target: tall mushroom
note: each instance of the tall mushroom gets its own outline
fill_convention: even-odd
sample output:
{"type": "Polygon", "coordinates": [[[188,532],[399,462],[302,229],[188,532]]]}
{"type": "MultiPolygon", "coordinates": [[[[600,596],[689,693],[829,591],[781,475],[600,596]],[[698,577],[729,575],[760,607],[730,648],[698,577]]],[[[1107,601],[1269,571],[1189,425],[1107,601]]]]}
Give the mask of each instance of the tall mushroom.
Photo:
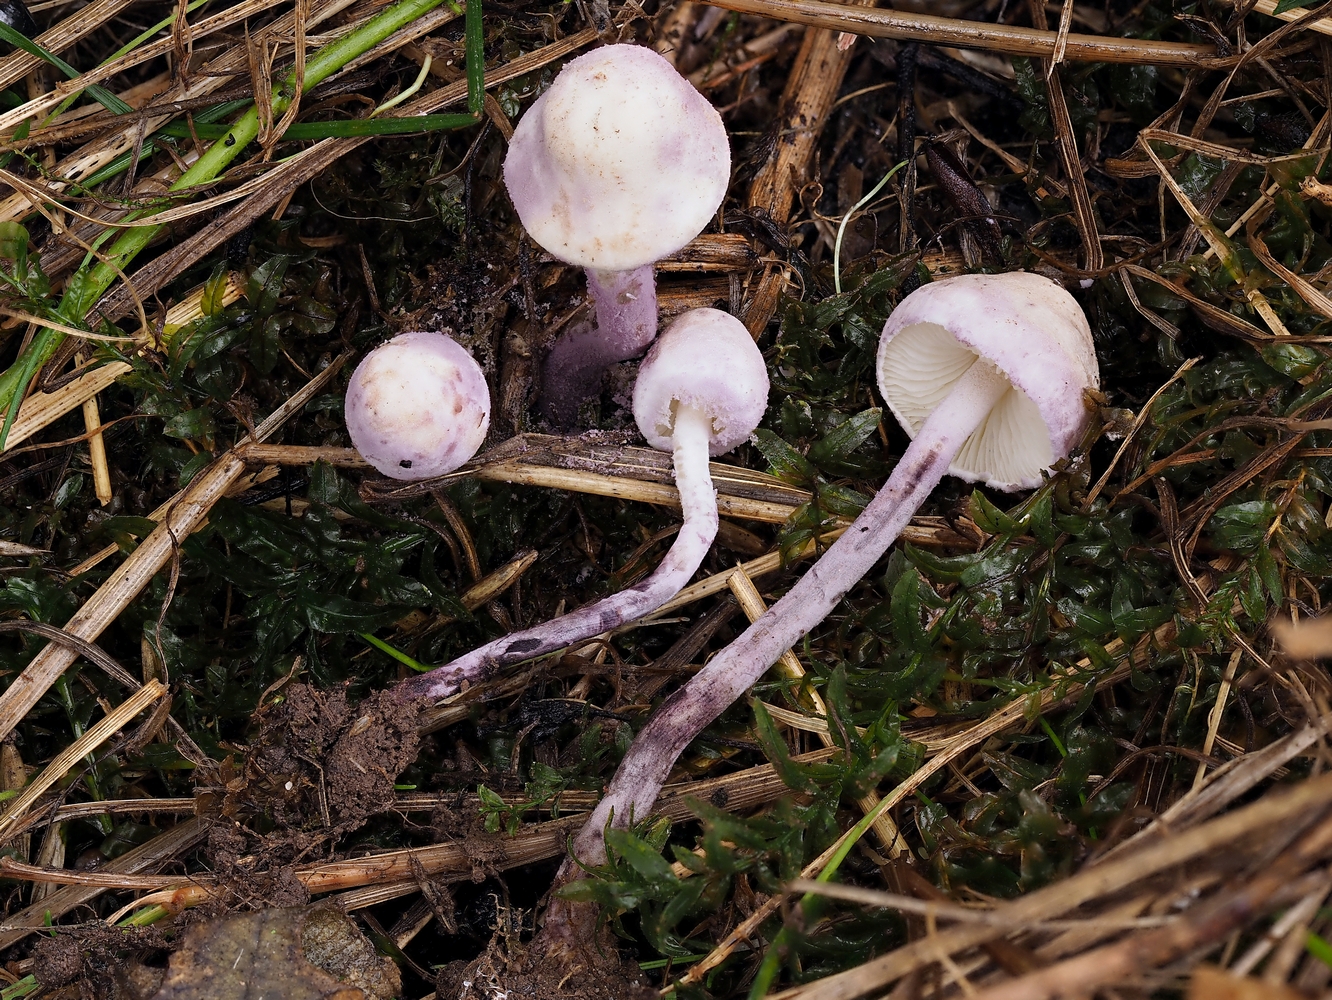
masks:
{"type": "Polygon", "coordinates": [[[562,261],[585,267],[596,313],[596,327],[582,325],[561,336],[548,354],[543,372],[542,409],[552,420],[570,425],[581,402],[597,390],[605,367],[640,355],[656,336],[658,323],[653,262],[682,248],[702,230],[725,198],[731,161],[725,128],[717,111],[660,55],[642,46],[619,44],[602,47],[570,61],[517,124],[504,164],[504,182],[525,229],[540,246],[562,261]]]}
{"type": "Polygon", "coordinates": [[[398,335],[369,353],[353,372],[345,398],[344,416],[353,445],[372,466],[388,477],[401,480],[418,480],[443,475],[466,463],[483,444],[489,424],[490,402],[488,387],[480,367],[463,347],[443,333],[410,332],[398,335]]]}
{"type": "MultiPolygon", "coordinates": [[[[1069,453],[1079,440],[1087,418],[1083,392],[1100,384],[1088,321],[1070,295],[1048,279],[1027,272],[996,275],[964,275],[925,285],[904,299],[885,325],[877,357],[878,382],[886,403],[914,439],[882,489],[817,563],[770,609],[665,702],[632,743],[601,802],[573,842],[573,856],[589,866],[605,862],[603,829],[609,818],[619,827],[647,813],[680,753],[714,719],[756,681],[781,654],[830,613],[845,594],[878,560],[945,473],[1007,490],[1035,487],[1051,464],[1069,453]]],[[[566,861],[565,878],[575,871],[566,861]]]]}
{"type": "Polygon", "coordinates": [[[633,411],[642,434],[655,448],[671,451],[684,521],[666,557],[648,577],[633,586],[546,623],[499,638],[440,667],[400,683],[397,691],[404,700],[445,697],[494,673],[499,667],[549,653],[646,615],[674,596],[695,574],[719,529],[716,499],[708,464],[709,455],[723,454],[747,439],[764,415],[769,384],[763,357],[742,322],[716,309],[694,309],[680,316],[655,342],[640,367],[633,398],[633,411]]]}

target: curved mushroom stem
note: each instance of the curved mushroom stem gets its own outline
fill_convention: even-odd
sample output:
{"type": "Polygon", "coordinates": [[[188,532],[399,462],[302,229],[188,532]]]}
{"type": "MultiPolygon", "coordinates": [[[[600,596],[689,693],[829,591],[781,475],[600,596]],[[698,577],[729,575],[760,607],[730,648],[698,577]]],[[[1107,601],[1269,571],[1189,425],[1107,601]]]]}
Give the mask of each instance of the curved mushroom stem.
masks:
{"type": "Polygon", "coordinates": [[[593,299],[597,320],[595,327],[583,323],[560,336],[547,354],[542,374],[541,409],[548,419],[560,426],[572,426],[582,402],[599,391],[602,373],[609,365],[636,357],[644,352],[656,337],[658,321],[654,268],[649,264],[632,270],[617,272],[586,270],[589,290],[593,299]]]}
{"type": "MultiPolygon", "coordinates": [[[[848,590],[872,568],[946,472],[959,449],[1012,385],[989,361],[978,359],[932,412],[883,487],[847,531],[785,595],[686,684],[666,700],[634,740],[601,801],[573,842],[571,853],[587,866],[605,863],[604,827],[609,818],[619,828],[647,815],[676,760],[693,739],[743,693],[788,649],[831,612],[848,590]]],[[[573,878],[577,869],[567,858],[560,877],[573,878]]]]}
{"type": "Polygon", "coordinates": [[[667,555],[648,577],[631,587],[541,625],[504,636],[431,671],[401,682],[396,690],[402,700],[446,697],[493,674],[503,666],[537,657],[607,631],[650,613],[674,596],[696,572],[716,536],[718,525],[716,497],[708,466],[711,420],[702,410],[681,405],[676,413],[673,431],[675,477],[684,515],[683,523],[667,555]]]}

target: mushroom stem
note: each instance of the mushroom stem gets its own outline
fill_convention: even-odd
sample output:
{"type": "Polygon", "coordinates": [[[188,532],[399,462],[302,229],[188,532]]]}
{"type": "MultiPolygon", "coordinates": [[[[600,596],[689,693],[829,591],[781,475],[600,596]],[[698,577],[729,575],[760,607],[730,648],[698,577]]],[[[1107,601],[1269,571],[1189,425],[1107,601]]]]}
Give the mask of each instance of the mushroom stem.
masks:
{"type": "Polygon", "coordinates": [[[587,267],[586,275],[596,314],[596,325],[580,324],[559,337],[547,354],[542,377],[541,408],[546,417],[561,426],[573,425],[581,402],[599,391],[602,373],[609,365],[640,356],[656,338],[658,322],[654,267],[650,264],[625,271],[604,271],[587,267]]]}
{"type": "MultiPolygon", "coordinates": [[[[831,612],[849,589],[871,569],[947,471],[956,454],[1012,385],[989,360],[978,358],[928,417],[886,483],[852,525],[778,602],[666,701],[636,737],[615,774],[607,792],[573,842],[571,855],[590,867],[605,863],[604,828],[609,818],[619,828],[648,813],[676,760],[693,739],[751,686],[788,649],[831,612]]],[[[566,879],[574,876],[573,860],[566,860],[562,873],[566,879]]]]}
{"type": "Polygon", "coordinates": [[[683,523],[667,555],[648,577],[631,587],[541,625],[501,637],[434,670],[403,681],[397,687],[398,697],[406,701],[443,698],[489,677],[503,666],[538,657],[645,616],[675,595],[698,570],[719,529],[716,498],[708,464],[711,420],[700,408],[678,406],[673,427],[673,461],[684,517],[683,523]]]}
{"type": "Polygon", "coordinates": [[[648,264],[628,271],[604,271],[591,268],[586,269],[589,290],[594,302],[598,325],[606,342],[606,351],[609,361],[623,361],[641,355],[657,336],[658,317],[654,267],[648,264]]]}

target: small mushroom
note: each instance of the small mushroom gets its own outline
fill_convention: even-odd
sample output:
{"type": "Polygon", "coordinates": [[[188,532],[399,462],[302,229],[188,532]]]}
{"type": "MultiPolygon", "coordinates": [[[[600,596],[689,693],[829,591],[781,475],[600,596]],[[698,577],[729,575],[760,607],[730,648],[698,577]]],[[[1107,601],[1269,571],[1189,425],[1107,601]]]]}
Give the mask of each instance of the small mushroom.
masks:
{"type": "Polygon", "coordinates": [[[671,451],[684,521],[667,555],[648,577],[631,587],[541,625],[504,636],[434,670],[402,682],[397,689],[404,700],[445,697],[494,673],[498,668],[557,650],[647,615],[673,597],[698,570],[719,529],[716,499],[708,464],[709,455],[723,454],[747,439],[764,415],[769,384],[763,358],[742,322],[716,309],[696,309],[683,314],[657,339],[640,367],[632,405],[641,433],[655,448],[671,451]]]}
{"type": "Polygon", "coordinates": [[[1040,485],[1044,471],[1077,444],[1088,416],[1082,394],[1100,383],[1090,330],[1081,309],[1067,292],[1047,279],[1026,272],[997,275],[962,275],[923,286],[903,300],[885,326],[878,353],[878,384],[890,408],[914,438],[886,483],[851,526],[778,602],[665,702],[632,743],[605,796],[573,842],[573,856],[587,866],[605,862],[603,829],[609,818],[618,826],[646,815],[680,753],[709,724],[836,606],[849,589],[871,569],[945,473],[1010,491],[1040,485]]]}
{"type": "Polygon", "coordinates": [[[345,419],[352,442],[364,459],[385,476],[401,480],[420,480],[442,475],[466,463],[482,445],[489,427],[490,395],[481,368],[465,349],[446,335],[432,332],[408,332],[397,336],[368,353],[351,376],[345,400],[345,419]]]}
{"type": "Polygon", "coordinates": [[[653,262],[682,248],[704,228],[724,198],[729,180],[730,158],[727,135],[719,114],[666,59],[646,47],[617,43],[572,59],[519,121],[504,163],[504,181],[521,221],[534,240],[556,258],[585,268],[596,311],[597,326],[580,325],[562,336],[550,350],[543,373],[542,410],[555,422],[570,425],[581,402],[599,388],[601,374],[609,364],[639,356],[656,336],[658,322],[653,262]]]}

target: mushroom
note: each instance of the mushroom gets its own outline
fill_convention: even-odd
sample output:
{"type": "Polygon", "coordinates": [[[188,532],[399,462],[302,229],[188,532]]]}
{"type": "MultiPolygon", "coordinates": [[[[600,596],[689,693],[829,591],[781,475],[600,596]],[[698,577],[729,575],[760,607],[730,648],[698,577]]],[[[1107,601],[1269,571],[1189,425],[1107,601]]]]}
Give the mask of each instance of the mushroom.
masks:
{"type": "MultiPolygon", "coordinates": [[[[1007,491],[1035,487],[1053,462],[1069,454],[1080,439],[1087,415],[1082,393],[1100,384],[1090,330],[1081,309],[1067,292],[1044,277],[1024,272],[998,275],[962,275],[923,286],[905,298],[885,325],[877,357],[878,382],[886,403],[914,439],[886,483],[851,526],[779,601],[665,702],[632,743],[604,797],[574,841],[572,855],[585,865],[605,863],[604,828],[609,818],[619,827],[648,812],[675,761],[691,741],[804,635],[830,613],[850,588],[871,569],[945,473],[1007,491]]],[[[565,878],[577,871],[566,860],[565,878]]]]}
{"type": "Polygon", "coordinates": [[[658,322],[653,262],[678,250],[701,232],[724,198],[729,181],[730,159],[726,130],[718,113],[666,59],[646,47],[620,43],[595,50],[568,62],[547,91],[536,100],[515,129],[504,164],[504,181],[521,221],[533,239],[556,258],[585,268],[597,318],[595,329],[583,323],[559,338],[545,359],[541,407],[551,420],[571,424],[580,403],[599,388],[601,374],[609,364],[639,356],[656,336],[658,322]]]}
{"type": "Polygon", "coordinates": [[[404,700],[445,697],[494,673],[499,667],[549,653],[651,613],[677,593],[695,574],[719,529],[716,499],[708,464],[709,455],[724,454],[748,438],[764,414],[769,384],[763,357],[741,321],[716,309],[694,309],[680,316],[658,339],[641,364],[633,395],[633,410],[639,427],[650,445],[673,453],[675,479],[683,512],[683,523],[666,557],[648,577],[633,586],[546,623],[499,638],[443,666],[400,683],[398,690],[404,700]]]}
{"type": "Polygon", "coordinates": [[[397,336],[368,353],[351,376],[345,400],[345,420],[354,446],[366,461],[385,476],[401,480],[419,480],[446,474],[467,462],[483,444],[489,425],[490,396],[481,368],[465,349],[446,335],[433,332],[408,332],[397,336]]]}

